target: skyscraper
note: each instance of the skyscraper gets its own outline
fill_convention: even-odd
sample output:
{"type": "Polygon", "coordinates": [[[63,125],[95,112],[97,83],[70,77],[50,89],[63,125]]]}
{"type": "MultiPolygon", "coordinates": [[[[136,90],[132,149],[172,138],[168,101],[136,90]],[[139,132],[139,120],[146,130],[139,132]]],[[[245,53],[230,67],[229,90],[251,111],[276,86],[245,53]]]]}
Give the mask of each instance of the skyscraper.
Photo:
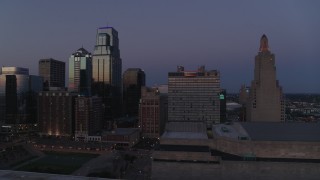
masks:
{"type": "Polygon", "coordinates": [[[92,59],[92,76],[93,80],[92,89],[93,95],[99,96],[103,98],[103,103],[105,108],[104,116],[104,120],[103,127],[108,128],[112,125],[111,121],[116,117],[120,116],[122,111],[122,61],[120,55],[118,33],[114,28],[110,27],[102,27],[97,29],[96,43],[92,59]]]}
{"type": "Polygon", "coordinates": [[[4,122],[7,124],[25,124],[36,123],[37,119],[37,102],[36,98],[38,92],[42,90],[42,78],[38,76],[29,75],[29,71],[27,68],[13,67],[2,67],[2,71],[0,77],[0,121],[4,122]]]}
{"type": "Polygon", "coordinates": [[[79,93],[81,95],[90,96],[91,94],[91,89],[92,69],[92,58],[91,53],[90,53],[86,50],[84,48],[80,48],[74,53],[73,53],[69,59],[69,80],[68,91],[73,92],[79,93]]]}
{"type": "Polygon", "coordinates": [[[145,73],[139,68],[129,68],[124,72],[123,77],[123,94],[124,114],[128,116],[138,116],[139,108],[139,101],[141,97],[141,87],[146,85],[145,84],[145,73]]]}
{"type": "Polygon", "coordinates": [[[220,74],[217,70],[207,71],[205,70],[204,66],[200,67],[197,71],[185,71],[183,67],[179,66],[177,72],[169,72],[168,83],[168,122],[182,122],[203,123],[207,128],[211,128],[213,123],[220,123],[220,101],[219,97],[220,91],[220,74]]]}
{"type": "Polygon", "coordinates": [[[276,78],[275,55],[270,52],[268,44],[268,39],[266,35],[262,35],[260,42],[260,48],[258,54],[255,58],[254,79],[251,84],[251,87],[247,107],[247,121],[264,122],[281,122],[285,121],[284,110],[284,98],[282,93],[282,89],[278,81],[276,78]]]}
{"type": "Polygon", "coordinates": [[[52,90],[60,89],[64,89],[65,87],[65,62],[60,61],[50,58],[48,59],[41,59],[39,62],[39,76],[43,77],[43,83],[44,83],[43,87],[45,91],[52,90]]]}

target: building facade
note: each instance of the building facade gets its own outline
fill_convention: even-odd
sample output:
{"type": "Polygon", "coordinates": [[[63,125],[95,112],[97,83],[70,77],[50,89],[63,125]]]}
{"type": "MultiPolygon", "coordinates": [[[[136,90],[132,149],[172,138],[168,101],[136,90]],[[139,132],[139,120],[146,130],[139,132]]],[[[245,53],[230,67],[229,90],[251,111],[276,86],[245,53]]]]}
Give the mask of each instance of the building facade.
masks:
{"type": "Polygon", "coordinates": [[[97,137],[101,136],[100,131],[101,131],[102,115],[102,99],[98,97],[77,97],[75,103],[75,140],[80,141],[94,141],[101,140],[97,137]]]}
{"type": "Polygon", "coordinates": [[[162,94],[159,90],[158,88],[154,88],[142,87],[141,92],[141,97],[139,111],[139,127],[141,131],[143,137],[152,138],[159,138],[162,134],[163,133],[168,116],[168,101],[167,94],[162,94]]]}
{"type": "Polygon", "coordinates": [[[129,68],[124,72],[123,77],[123,107],[124,113],[126,116],[133,117],[138,117],[139,111],[139,103],[141,96],[141,87],[146,85],[145,84],[145,73],[139,68],[129,68]]]}
{"type": "Polygon", "coordinates": [[[65,62],[60,61],[50,58],[48,59],[41,59],[39,62],[39,76],[43,77],[43,87],[45,91],[52,90],[60,90],[65,88],[65,62]]]}
{"type": "Polygon", "coordinates": [[[96,95],[103,98],[104,110],[104,115],[103,128],[107,129],[111,127],[113,119],[120,116],[122,112],[122,61],[120,55],[118,33],[114,28],[110,27],[102,27],[97,29],[96,43],[92,59],[92,91],[93,95],[96,95]]]}
{"type": "Polygon", "coordinates": [[[177,72],[169,72],[168,77],[168,122],[191,122],[206,123],[207,128],[211,128],[212,124],[220,122],[220,101],[219,97],[220,91],[220,74],[217,70],[207,71],[205,70],[204,66],[200,67],[197,71],[185,71],[182,66],[178,66],[177,72]]]}
{"type": "Polygon", "coordinates": [[[13,124],[31,124],[37,122],[37,103],[36,99],[37,97],[37,93],[42,90],[42,78],[38,76],[29,75],[29,71],[27,68],[13,67],[2,67],[0,75],[0,123],[13,124]]]}
{"type": "Polygon", "coordinates": [[[86,50],[84,48],[80,48],[74,53],[73,53],[69,59],[69,80],[68,91],[77,93],[81,95],[90,96],[91,94],[92,71],[92,58],[91,53],[90,53],[86,50]]]}
{"type": "Polygon", "coordinates": [[[47,136],[64,136],[71,137],[74,133],[74,103],[76,95],[65,91],[43,91],[38,94],[38,118],[39,134],[47,136]]]}
{"type": "Polygon", "coordinates": [[[102,133],[101,140],[101,142],[112,143],[116,145],[116,149],[119,148],[126,148],[124,149],[130,148],[137,144],[139,142],[140,138],[140,133],[139,129],[135,128],[117,128],[110,132],[110,131],[102,133]]]}
{"type": "Polygon", "coordinates": [[[254,79],[251,84],[251,87],[247,107],[247,121],[258,122],[285,122],[284,99],[281,86],[276,78],[275,55],[270,52],[268,44],[268,39],[266,35],[262,35],[260,42],[260,48],[258,54],[255,58],[254,79]]]}

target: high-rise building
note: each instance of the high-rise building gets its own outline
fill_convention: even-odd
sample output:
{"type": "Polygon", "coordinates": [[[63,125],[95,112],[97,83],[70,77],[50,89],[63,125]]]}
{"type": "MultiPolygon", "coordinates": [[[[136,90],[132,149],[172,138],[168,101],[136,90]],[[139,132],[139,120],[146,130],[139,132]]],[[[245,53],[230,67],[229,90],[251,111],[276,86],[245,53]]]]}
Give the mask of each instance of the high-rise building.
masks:
{"type": "Polygon", "coordinates": [[[139,112],[139,127],[141,131],[143,137],[152,138],[159,138],[162,134],[164,130],[164,127],[168,117],[168,98],[167,94],[163,93],[161,93],[157,87],[153,88],[142,87],[141,92],[141,96],[139,112]]]}
{"type": "Polygon", "coordinates": [[[91,53],[90,53],[86,50],[84,48],[80,48],[74,53],[73,53],[69,59],[69,80],[68,91],[70,92],[74,92],[80,94],[80,95],[89,96],[91,95],[91,90],[92,70],[92,58],[91,53]]]}
{"type": "Polygon", "coordinates": [[[50,58],[48,59],[43,59],[39,60],[39,76],[43,77],[43,87],[45,91],[52,90],[60,90],[65,88],[65,62],[60,61],[50,58]]]}
{"type": "Polygon", "coordinates": [[[169,72],[168,76],[168,122],[189,122],[204,123],[207,128],[211,128],[213,123],[220,123],[220,101],[219,97],[220,93],[220,73],[216,70],[206,71],[204,66],[202,66],[196,71],[185,71],[183,67],[179,66],[177,72],[169,72]]]}
{"type": "Polygon", "coordinates": [[[96,43],[92,59],[92,94],[103,98],[104,112],[103,128],[110,128],[114,119],[115,118],[120,116],[122,112],[122,61],[120,55],[118,33],[114,28],[110,27],[102,27],[97,29],[96,43]]]}
{"type": "Polygon", "coordinates": [[[76,94],[73,94],[66,91],[43,91],[38,94],[38,119],[39,131],[40,135],[53,136],[72,136],[74,133],[74,105],[76,94]]]}
{"type": "Polygon", "coordinates": [[[100,135],[102,116],[102,99],[98,97],[77,97],[75,103],[75,140],[80,141],[96,141],[101,138],[95,137],[99,135],[100,135]]]}
{"type": "Polygon", "coordinates": [[[124,72],[123,77],[123,96],[124,114],[131,117],[138,117],[139,107],[139,101],[141,97],[141,87],[146,85],[145,84],[145,73],[139,68],[129,68],[124,72]]]}
{"type": "Polygon", "coordinates": [[[36,123],[37,119],[37,104],[36,97],[38,92],[42,90],[42,78],[38,76],[29,75],[29,71],[27,68],[13,67],[2,67],[0,75],[0,122],[8,124],[25,124],[36,123]]]}
{"type": "Polygon", "coordinates": [[[281,86],[276,78],[275,55],[270,52],[268,44],[268,39],[266,35],[262,35],[260,42],[260,48],[258,54],[255,58],[254,79],[251,84],[251,88],[247,105],[247,121],[262,122],[281,122],[285,121],[284,110],[284,99],[281,86]]]}

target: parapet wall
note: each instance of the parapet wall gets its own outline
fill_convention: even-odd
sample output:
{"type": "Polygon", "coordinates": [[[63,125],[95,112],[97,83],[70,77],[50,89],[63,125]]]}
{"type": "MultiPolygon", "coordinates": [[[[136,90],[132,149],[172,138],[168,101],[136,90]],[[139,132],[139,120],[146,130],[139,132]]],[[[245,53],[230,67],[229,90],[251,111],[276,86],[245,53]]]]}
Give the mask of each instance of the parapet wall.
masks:
{"type": "Polygon", "coordinates": [[[306,180],[304,179],[313,180],[318,180],[320,176],[320,163],[300,163],[278,162],[267,162],[245,161],[222,161],[221,164],[199,163],[171,162],[154,161],[152,163],[152,179],[169,179],[173,180],[177,179],[188,179],[192,180],[207,179],[238,180],[238,179],[255,180],[300,180],[306,180]]]}

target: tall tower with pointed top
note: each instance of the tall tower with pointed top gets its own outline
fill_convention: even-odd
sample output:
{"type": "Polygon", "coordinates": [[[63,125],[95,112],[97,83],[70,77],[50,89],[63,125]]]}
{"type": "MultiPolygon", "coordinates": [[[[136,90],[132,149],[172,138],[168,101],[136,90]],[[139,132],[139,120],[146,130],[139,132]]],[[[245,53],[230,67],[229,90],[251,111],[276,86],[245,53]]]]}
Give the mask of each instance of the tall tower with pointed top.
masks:
{"type": "Polygon", "coordinates": [[[254,79],[251,84],[251,86],[247,108],[247,120],[254,122],[285,122],[284,99],[281,86],[276,78],[275,55],[270,52],[268,44],[268,39],[266,35],[263,35],[260,40],[260,46],[258,54],[255,58],[254,79]]]}
{"type": "Polygon", "coordinates": [[[75,53],[73,53],[69,59],[69,81],[68,90],[71,92],[75,92],[82,96],[90,96],[91,94],[91,90],[92,70],[92,58],[91,54],[87,50],[82,47],[78,49],[75,53]]]}

